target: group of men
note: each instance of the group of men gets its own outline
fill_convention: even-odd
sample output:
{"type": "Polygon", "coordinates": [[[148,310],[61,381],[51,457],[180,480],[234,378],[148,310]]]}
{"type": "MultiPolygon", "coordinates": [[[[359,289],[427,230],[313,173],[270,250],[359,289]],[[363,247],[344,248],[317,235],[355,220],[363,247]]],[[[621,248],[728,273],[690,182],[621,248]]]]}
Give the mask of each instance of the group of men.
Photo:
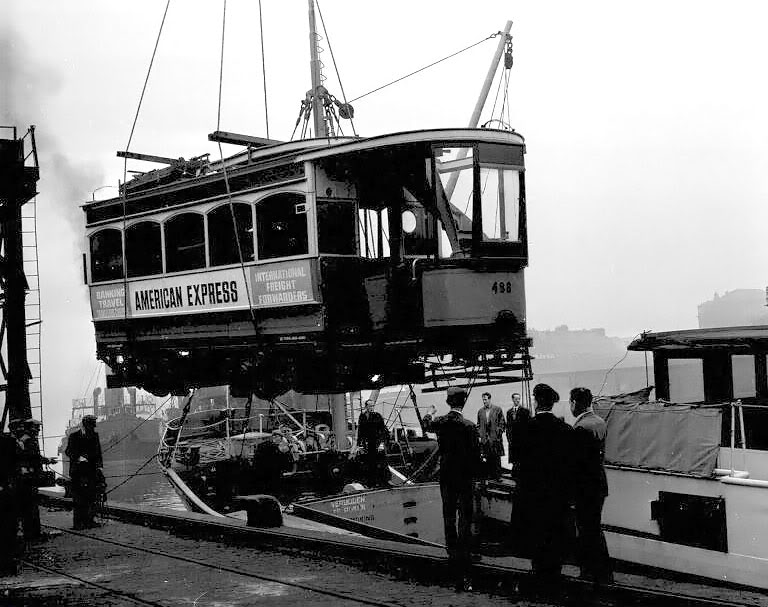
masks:
{"type": "Polygon", "coordinates": [[[533,414],[520,404],[519,394],[513,395],[512,405],[504,416],[500,407],[492,404],[490,393],[484,393],[477,425],[464,418],[463,411],[468,392],[461,388],[449,388],[446,401],[451,410],[445,416],[435,417],[436,409],[424,418],[425,428],[437,434],[440,453],[440,482],[447,552],[456,569],[456,589],[470,589],[469,566],[473,559],[471,530],[474,482],[478,478],[498,478],[501,472],[502,432],[507,432],[512,476],[516,484],[511,524],[513,542],[520,552],[531,560],[531,577],[520,587],[524,592],[557,592],[570,539],[576,533],[576,554],[582,577],[598,587],[612,581],[611,565],[601,525],[601,512],[608,490],[603,464],[606,430],[605,422],[592,411],[592,393],[586,388],[573,388],[570,395],[570,408],[575,419],[573,427],[551,412],[559,399],[558,393],[547,384],[538,384],[533,391],[535,406],[533,414]]]}
{"type": "Polygon", "coordinates": [[[0,573],[15,573],[16,565],[16,540],[20,525],[25,541],[35,541],[42,536],[39,514],[37,507],[37,492],[42,464],[55,463],[54,459],[42,458],[39,453],[38,436],[41,425],[39,421],[30,418],[26,420],[12,419],[8,425],[8,432],[0,434],[0,545],[5,547],[0,553],[0,573]]]}

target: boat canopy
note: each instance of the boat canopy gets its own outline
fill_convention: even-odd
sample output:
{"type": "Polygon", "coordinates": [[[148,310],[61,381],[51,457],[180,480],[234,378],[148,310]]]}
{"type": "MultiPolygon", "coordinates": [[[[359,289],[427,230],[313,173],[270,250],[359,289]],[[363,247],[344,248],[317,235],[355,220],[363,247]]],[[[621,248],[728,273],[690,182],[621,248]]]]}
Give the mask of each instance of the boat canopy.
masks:
{"type": "Polygon", "coordinates": [[[662,471],[704,477],[712,477],[716,468],[722,433],[722,408],[672,404],[661,402],[624,402],[620,400],[604,399],[594,404],[595,412],[606,421],[607,427],[605,460],[607,464],[662,471]]]}

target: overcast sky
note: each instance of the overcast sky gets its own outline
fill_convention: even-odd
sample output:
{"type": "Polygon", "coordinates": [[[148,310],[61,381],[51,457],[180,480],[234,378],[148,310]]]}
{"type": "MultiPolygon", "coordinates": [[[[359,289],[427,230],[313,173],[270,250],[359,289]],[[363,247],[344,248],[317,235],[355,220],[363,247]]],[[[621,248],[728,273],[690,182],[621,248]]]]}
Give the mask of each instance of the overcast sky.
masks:
{"type": "MultiPolygon", "coordinates": [[[[635,2],[389,0],[385,2],[321,0],[321,8],[348,99],[502,30],[507,19],[514,21],[514,64],[510,81],[512,126],[526,138],[530,266],[527,272],[528,326],[543,330],[564,323],[573,328],[605,327],[610,335],[630,336],[640,331],[696,327],[696,306],[718,291],[766,287],[768,196],[768,85],[765,78],[768,38],[764,32],[768,8],[764,2],[653,1],[635,2]]],[[[125,149],[165,4],[163,0],[106,1],[4,0],[0,6],[0,124],[36,125],[42,166],[38,198],[43,311],[43,373],[49,433],[62,429],[73,397],[83,396],[95,363],[93,333],[82,274],[83,222],[78,206],[102,185],[116,185],[124,167],[114,152],[125,149]]],[[[216,129],[222,1],[174,0],[171,4],[130,150],[175,158],[218,152],[206,135],[216,129]]],[[[488,41],[454,59],[355,103],[357,131],[364,136],[418,128],[466,126],[496,43],[488,41]]],[[[288,140],[309,82],[306,0],[263,0],[270,137],[288,140]]],[[[228,0],[221,129],[266,136],[257,1],[228,0]]],[[[342,98],[328,50],[322,54],[330,92],[342,98]]]]}

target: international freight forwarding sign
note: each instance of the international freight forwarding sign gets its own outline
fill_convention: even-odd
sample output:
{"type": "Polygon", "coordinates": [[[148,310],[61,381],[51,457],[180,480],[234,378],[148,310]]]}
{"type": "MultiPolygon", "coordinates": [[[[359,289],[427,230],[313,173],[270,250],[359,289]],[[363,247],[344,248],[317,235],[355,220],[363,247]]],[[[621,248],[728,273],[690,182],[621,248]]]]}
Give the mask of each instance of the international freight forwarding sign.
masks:
{"type": "Polygon", "coordinates": [[[252,288],[250,302],[254,309],[316,302],[314,286],[309,259],[246,267],[247,283],[241,268],[208,271],[169,277],[128,281],[128,304],[126,310],[125,283],[114,283],[90,287],[93,320],[102,320],[127,317],[150,317],[247,309],[249,305],[248,288],[252,288]]]}

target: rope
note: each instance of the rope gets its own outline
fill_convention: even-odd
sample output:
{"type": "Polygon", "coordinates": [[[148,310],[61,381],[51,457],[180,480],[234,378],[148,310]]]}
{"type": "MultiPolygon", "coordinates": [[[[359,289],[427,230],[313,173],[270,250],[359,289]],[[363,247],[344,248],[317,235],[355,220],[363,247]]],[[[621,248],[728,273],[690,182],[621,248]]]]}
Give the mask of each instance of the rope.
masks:
{"type": "Polygon", "coordinates": [[[264,37],[263,32],[262,4],[261,0],[258,1],[259,14],[260,36],[261,47],[262,67],[265,113],[266,135],[267,139],[270,139],[269,130],[268,107],[267,88],[267,84],[265,62],[264,37]]]}
{"type": "MultiPolygon", "coordinates": [[[[233,223],[233,228],[238,254],[239,261],[244,282],[246,289],[245,289],[248,301],[251,320],[254,327],[254,331],[258,332],[258,325],[253,308],[251,293],[248,287],[247,275],[244,263],[242,248],[238,231],[238,226],[236,218],[226,164],[224,162],[223,149],[220,141],[217,143],[219,152],[229,208],[233,223]]],[[[217,131],[220,130],[222,98],[223,74],[227,1],[224,0],[223,7],[221,44],[218,101],[217,116],[217,131]]]]}
{"type": "Polygon", "coordinates": [[[154,415],[171,400],[172,396],[170,396],[162,403],[146,418],[140,423],[130,430],[129,433],[120,438],[106,449],[102,452],[104,453],[108,452],[132,434],[133,432],[146,423],[151,420],[154,415]]]}
{"type": "MultiPolygon", "coordinates": [[[[343,85],[340,76],[334,54],[332,48],[329,35],[325,25],[319,3],[319,0],[315,0],[315,5],[318,11],[326,40],[328,44],[329,50],[339,84],[343,100],[346,106],[347,101],[343,85]]],[[[357,135],[352,117],[350,116],[349,120],[353,131],[353,135],[357,136],[357,135]]],[[[336,121],[341,132],[341,124],[337,117],[336,121]]]]}
{"type": "MultiPolygon", "coordinates": [[[[613,370],[627,358],[629,351],[630,350],[626,350],[623,357],[612,366],[606,373],[603,382],[599,391],[595,399],[599,398],[602,394],[602,392],[606,385],[608,377],[613,370]]],[[[642,332],[635,335],[632,339],[632,342],[639,337],[642,333],[642,332]]]]}
{"type": "Polygon", "coordinates": [[[356,101],[412,76],[464,52],[471,49],[485,41],[494,38],[500,34],[497,32],[475,43],[438,60],[397,79],[376,88],[349,101],[350,104],[356,101]]]}
{"type": "Polygon", "coordinates": [[[105,492],[105,495],[108,495],[115,490],[123,485],[136,476],[151,462],[157,458],[157,454],[154,454],[132,474],[128,477],[125,480],[109,490],[105,492]]]}

